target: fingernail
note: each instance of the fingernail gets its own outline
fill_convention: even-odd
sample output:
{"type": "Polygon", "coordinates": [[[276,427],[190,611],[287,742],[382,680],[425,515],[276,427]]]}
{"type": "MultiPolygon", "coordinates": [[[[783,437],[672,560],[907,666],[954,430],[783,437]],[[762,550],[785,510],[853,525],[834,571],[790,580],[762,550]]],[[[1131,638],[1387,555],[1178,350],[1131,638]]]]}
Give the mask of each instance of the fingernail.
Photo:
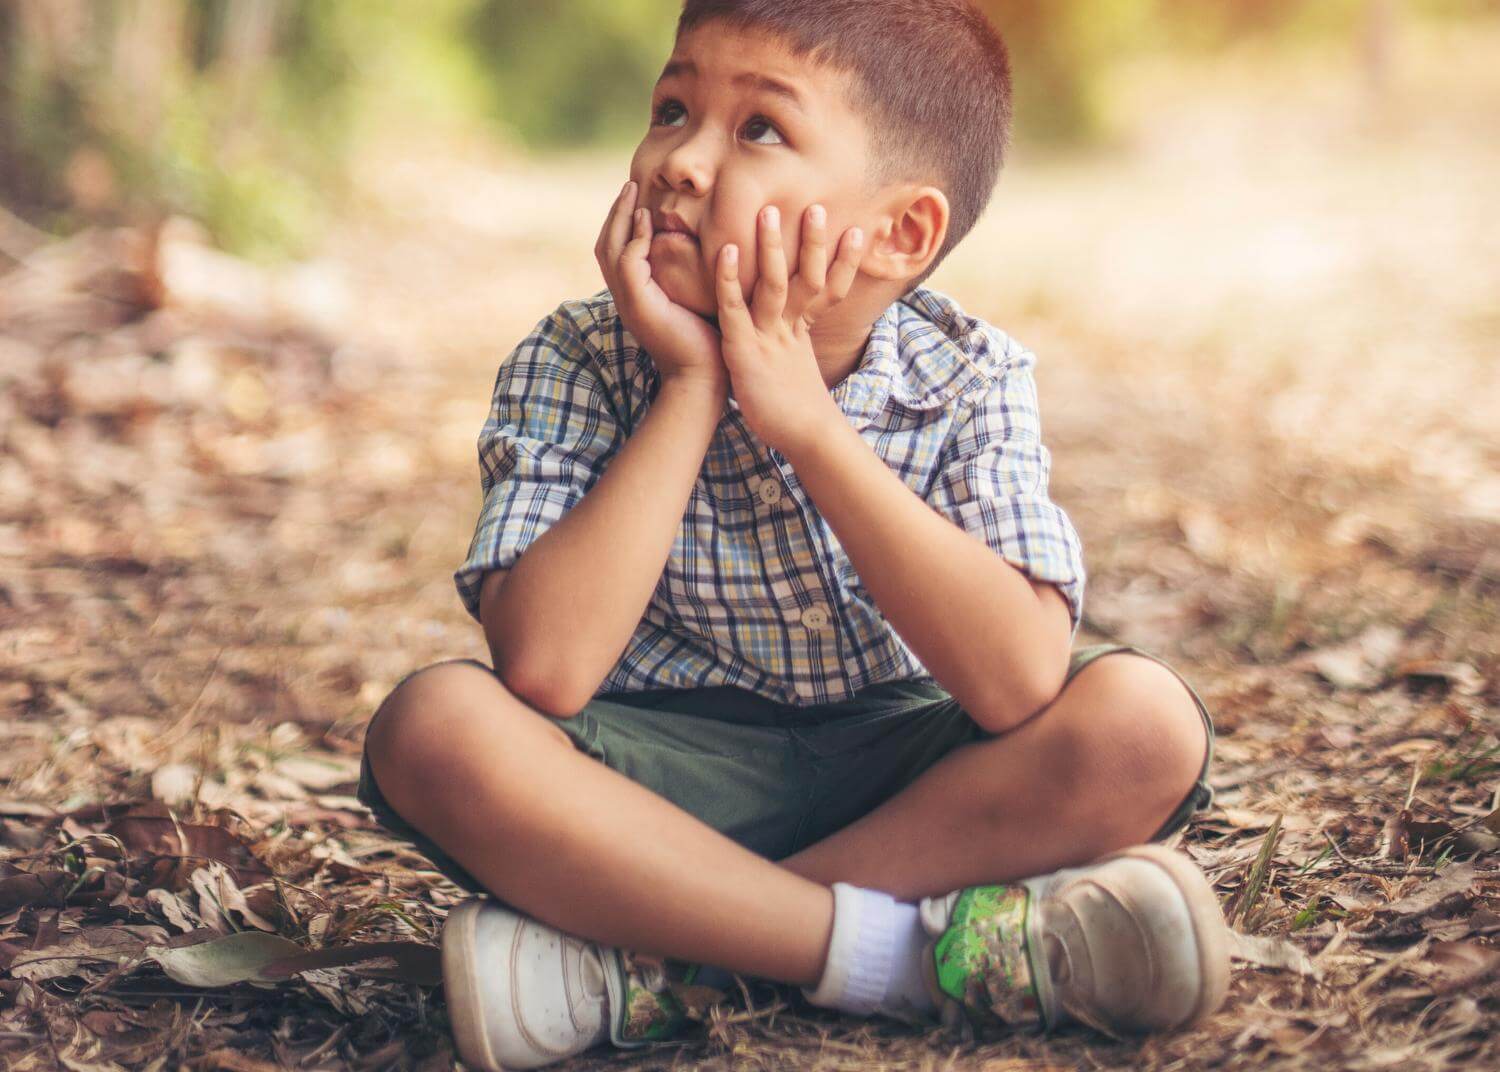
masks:
{"type": "Polygon", "coordinates": [[[726,245],[724,252],[725,260],[727,265],[732,267],[737,264],[738,256],[738,251],[736,246],[732,245],[726,245]]]}
{"type": "Polygon", "coordinates": [[[622,195],[630,192],[634,185],[633,180],[627,180],[621,191],[622,195]]]}
{"type": "Polygon", "coordinates": [[[856,227],[851,229],[850,237],[851,247],[858,248],[863,244],[863,234],[860,228],[856,227]]]}
{"type": "Polygon", "coordinates": [[[822,226],[826,221],[826,213],[824,207],[820,205],[813,205],[810,211],[810,220],[813,225],[818,226],[822,226]]]}
{"type": "Polygon", "coordinates": [[[770,226],[775,227],[779,225],[779,210],[774,206],[770,206],[766,209],[765,216],[766,223],[770,226]]]}

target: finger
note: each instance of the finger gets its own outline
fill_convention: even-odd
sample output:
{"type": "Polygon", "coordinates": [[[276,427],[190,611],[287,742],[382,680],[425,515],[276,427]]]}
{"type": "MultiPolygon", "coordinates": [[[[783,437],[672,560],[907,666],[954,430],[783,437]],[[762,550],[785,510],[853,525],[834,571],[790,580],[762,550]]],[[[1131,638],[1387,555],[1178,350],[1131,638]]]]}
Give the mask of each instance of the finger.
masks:
{"type": "Polygon", "coordinates": [[[716,292],[720,332],[727,339],[743,338],[756,329],[745,300],[739,276],[739,263],[738,248],[732,244],[726,244],[719,252],[716,276],[716,292]]]}
{"type": "Polygon", "coordinates": [[[638,188],[633,181],[626,181],[614,203],[602,229],[596,253],[607,270],[612,270],[629,238],[632,227],[631,212],[638,197],[638,188]]]}
{"type": "Polygon", "coordinates": [[[823,206],[815,204],[809,207],[805,215],[799,260],[798,276],[813,294],[821,291],[825,285],[828,262],[826,212],[823,206]]]}
{"type": "Polygon", "coordinates": [[[802,312],[802,317],[810,323],[814,318],[846,297],[857,275],[858,267],[864,252],[864,237],[861,228],[852,227],[842,235],[834,262],[828,274],[826,285],[822,292],[814,298],[802,312]]]}
{"type": "Polygon", "coordinates": [[[789,319],[800,316],[810,303],[825,287],[828,257],[827,243],[826,211],[822,205],[811,205],[805,214],[801,234],[798,273],[790,282],[786,314],[789,319]]]}
{"type": "Polygon", "coordinates": [[[763,329],[770,327],[784,313],[788,289],[788,269],[782,242],[779,210],[774,206],[767,206],[759,216],[757,248],[759,274],[752,301],[752,312],[755,323],[763,329]]]}
{"type": "Polygon", "coordinates": [[[653,233],[649,209],[636,209],[631,218],[630,241],[625,244],[618,261],[620,272],[628,287],[639,288],[643,286],[651,279],[651,271],[648,259],[653,233]]]}

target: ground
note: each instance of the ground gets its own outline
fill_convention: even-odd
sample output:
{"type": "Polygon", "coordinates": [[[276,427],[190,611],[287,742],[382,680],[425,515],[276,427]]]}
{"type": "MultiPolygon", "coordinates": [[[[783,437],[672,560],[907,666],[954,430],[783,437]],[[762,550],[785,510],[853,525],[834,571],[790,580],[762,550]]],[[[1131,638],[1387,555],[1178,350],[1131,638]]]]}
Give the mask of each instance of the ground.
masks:
{"type": "MultiPolygon", "coordinates": [[[[1202,692],[1217,722],[1216,803],[1179,841],[1212,879],[1240,936],[1227,1004],[1197,1029],[1128,1044],[1086,1033],[965,1041],[811,1010],[792,989],[747,985],[683,1042],[645,1054],[594,1054],[568,1067],[996,1069],[1234,1067],[1431,1068],[1500,1065],[1500,858],[1496,801],[1500,684],[1499,291],[1495,33],[1412,34],[1384,91],[1362,84],[1353,65],[1321,53],[1264,78],[1251,54],[1196,71],[1142,67],[1123,82],[1118,109],[1143,116],[1103,150],[1058,158],[1019,152],[986,219],[932,282],[1034,348],[1054,497],[1078,524],[1089,570],[1082,643],[1119,638],[1167,656],[1202,692]]],[[[609,154],[539,162],[449,135],[405,136],[371,152],[355,196],[317,263],[294,272],[257,271],[199,245],[189,227],[82,234],[63,244],[5,225],[0,233],[0,488],[0,1054],[6,1068],[438,1068],[452,1063],[439,990],[418,981],[431,964],[408,950],[395,977],[322,963],[287,980],[206,987],[172,956],[203,938],[238,932],[293,940],[218,968],[246,980],[266,961],[359,941],[431,942],[456,894],[419,857],[380,834],[350,795],[364,721],[391,685],[420,664],[485,651],[450,586],[479,502],[474,446],[497,362],[559,300],[599,289],[591,244],[625,161],[609,154]]]]}

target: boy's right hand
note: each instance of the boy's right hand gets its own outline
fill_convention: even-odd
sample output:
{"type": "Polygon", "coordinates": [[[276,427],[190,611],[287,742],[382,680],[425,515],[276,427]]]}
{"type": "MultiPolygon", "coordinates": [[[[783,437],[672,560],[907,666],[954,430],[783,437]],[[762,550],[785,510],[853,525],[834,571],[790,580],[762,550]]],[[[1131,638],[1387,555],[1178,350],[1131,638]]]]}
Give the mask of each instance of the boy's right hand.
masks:
{"type": "Polygon", "coordinates": [[[727,392],[730,378],[722,357],[720,333],[709,321],[670,299],[653,277],[648,259],[653,231],[649,210],[636,208],[638,185],[628,181],[612,207],[595,247],[596,257],[623,324],[650,355],[664,380],[689,379],[727,392]]]}

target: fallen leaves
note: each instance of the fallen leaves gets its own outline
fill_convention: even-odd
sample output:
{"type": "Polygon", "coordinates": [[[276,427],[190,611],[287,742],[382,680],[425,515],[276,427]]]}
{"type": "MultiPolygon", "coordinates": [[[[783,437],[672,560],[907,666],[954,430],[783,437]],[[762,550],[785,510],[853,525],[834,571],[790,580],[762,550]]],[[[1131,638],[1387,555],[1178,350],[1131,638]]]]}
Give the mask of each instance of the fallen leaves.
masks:
{"type": "MultiPolygon", "coordinates": [[[[22,1048],[58,1053],[69,1067],[306,1068],[452,1066],[439,994],[415,984],[424,969],[373,954],[382,943],[431,953],[445,909],[460,897],[409,847],[377,830],[353,794],[362,721],[406,669],[483,648],[444,579],[472,521],[472,435],[485,399],[429,381],[414,381],[404,364],[297,324],[266,277],[202,252],[178,227],[154,262],[129,233],[85,236],[0,281],[0,904],[0,966],[20,959],[22,974],[0,977],[0,1064],[22,1048]]],[[[1215,466],[1183,465],[1186,441],[1137,433],[1128,452],[1117,449],[1124,397],[1114,393],[1092,457],[1080,389],[1056,415],[1078,482],[1060,490],[1083,523],[1093,569],[1087,625],[1163,650],[1206,695],[1221,735],[1212,771],[1220,802],[1182,838],[1240,924],[1231,1004],[1206,1027],[1123,1049],[1078,1034],[954,1055],[938,1040],[878,1038],[874,1028],[800,1007],[795,993],[741,1012],[691,994],[709,1029],[698,1057],[736,1065],[791,1052],[786,1068],[833,1060],[847,1067],[966,1068],[1289,1066],[1441,1067],[1495,1058],[1497,897],[1495,808],[1495,525],[1455,527],[1414,496],[1404,524],[1393,492],[1276,456],[1214,439],[1215,466]]],[[[1186,435],[1196,416],[1176,408],[1158,427],[1186,435]]],[[[474,339],[490,347],[498,329],[487,306],[474,339]]]]}
{"type": "Polygon", "coordinates": [[[1432,942],[1426,949],[1426,956],[1406,964],[1404,970],[1425,981],[1439,994],[1474,986],[1490,978],[1500,971],[1500,950],[1473,940],[1432,942]]]}
{"type": "Polygon", "coordinates": [[[146,957],[151,946],[166,942],[167,934],[163,929],[155,926],[117,925],[85,928],[66,937],[56,945],[18,954],[10,961],[9,972],[13,977],[33,982],[76,976],[101,965],[116,967],[139,963],[146,957]]]}
{"type": "Polygon", "coordinates": [[[1485,826],[1474,824],[1455,825],[1446,820],[1416,821],[1412,809],[1406,808],[1398,812],[1388,823],[1386,829],[1387,854],[1393,859],[1401,860],[1426,855],[1451,854],[1455,856],[1468,856],[1493,852],[1500,847],[1500,837],[1485,826]]]}
{"type": "Polygon", "coordinates": [[[1450,903],[1450,899],[1457,903],[1464,903],[1477,880],[1476,868],[1471,864],[1456,864],[1447,868],[1436,878],[1418,883],[1410,893],[1378,908],[1379,912],[1405,916],[1423,915],[1435,911],[1439,906],[1450,903]]]}

